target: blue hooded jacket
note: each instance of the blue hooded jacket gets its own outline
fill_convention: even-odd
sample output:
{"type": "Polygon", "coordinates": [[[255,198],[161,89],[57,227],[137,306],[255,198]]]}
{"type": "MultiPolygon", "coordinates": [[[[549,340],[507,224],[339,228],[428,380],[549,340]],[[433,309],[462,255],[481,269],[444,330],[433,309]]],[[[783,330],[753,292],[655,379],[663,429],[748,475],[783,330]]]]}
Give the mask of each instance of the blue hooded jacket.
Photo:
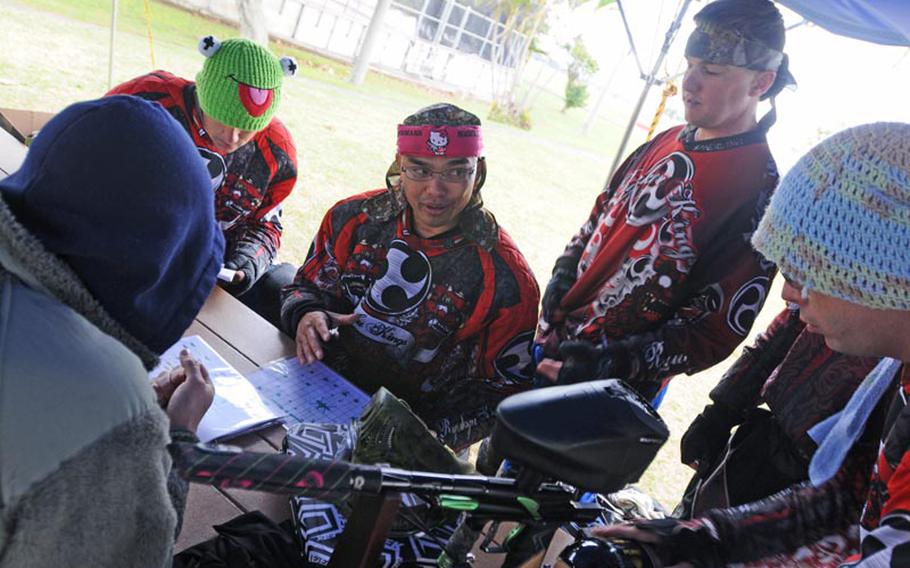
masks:
{"type": "Polygon", "coordinates": [[[131,96],[116,96],[70,105],[44,127],[31,145],[22,168],[0,183],[0,194],[18,221],[50,251],[70,266],[105,311],[137,340],[159,355],[180,338],[200,309],[214,285],[223,256],[224,240],[214,218],[214,205],[209,176],[194,144],[179,124],[159,105],[131,96]]]}

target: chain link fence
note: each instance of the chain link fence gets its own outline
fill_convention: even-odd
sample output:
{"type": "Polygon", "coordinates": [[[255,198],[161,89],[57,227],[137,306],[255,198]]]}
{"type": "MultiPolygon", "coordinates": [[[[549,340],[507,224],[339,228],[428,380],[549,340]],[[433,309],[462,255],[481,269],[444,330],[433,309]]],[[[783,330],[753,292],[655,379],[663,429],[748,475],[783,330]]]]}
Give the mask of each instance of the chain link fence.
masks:
{"type": "MultiPolygon", "coordinates": [[[[512,31],[506,32],[501,23],[472,7],[453,0],[392,0],[371,64],[385,72],[440,87],[457,90],[484,99],[492,99],[493,71],[511,73],[525,49],[528,39],[526,35],[512,31]]],[[[268,33],[331,57],[352,62],[357,55],[375,6],[375,0],[264,0],[263,5],[268,33]]],[[[239,18],[236,0],[169,0],[173,3],[216,18],[236,22],[239,18]]]]}

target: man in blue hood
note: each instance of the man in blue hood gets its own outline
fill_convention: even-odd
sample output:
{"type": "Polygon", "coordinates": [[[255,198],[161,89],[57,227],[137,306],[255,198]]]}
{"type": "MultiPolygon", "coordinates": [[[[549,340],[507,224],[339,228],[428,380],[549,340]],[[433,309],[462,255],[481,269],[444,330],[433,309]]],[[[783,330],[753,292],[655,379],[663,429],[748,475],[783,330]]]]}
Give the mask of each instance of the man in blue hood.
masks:
{"type": "Polygon", "coordinates": [[[186,484],[170,474],[168,440],[195,440],[194,429],[212,401],[213,390],[204,368],[184,353],[181,370],[151,384],[148,377],[160,354],[183,334],[213,287],[225,246],[215,221],[208,174],[187,134],[161,106],[125,95],[72,105],[48,123],[35,140],[21,169],[0,183],[0,566],[168,566],[186,495],[186,484]]]}

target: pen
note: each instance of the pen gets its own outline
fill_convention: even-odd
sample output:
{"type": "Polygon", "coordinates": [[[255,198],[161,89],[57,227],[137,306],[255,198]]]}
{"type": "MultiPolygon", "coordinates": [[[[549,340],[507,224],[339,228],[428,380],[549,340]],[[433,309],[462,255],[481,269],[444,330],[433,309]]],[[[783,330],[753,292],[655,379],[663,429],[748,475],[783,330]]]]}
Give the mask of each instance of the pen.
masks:
{"type": "Polygon", "coordinates": [[[544,358],[544,349],[543,345],[538,343],[532,346],[532,357],[535,364],[539,364],[544,358]]]}
{"type": "MultiPolygon", "coordinates": [[[[532,344],[531,353],[535,368],[545,357],[543,344],[532,344]]],[[[535,372],[532,382],[534,388],[542,388],[553,385],[544,377],[540,374],[535,372]]]]}

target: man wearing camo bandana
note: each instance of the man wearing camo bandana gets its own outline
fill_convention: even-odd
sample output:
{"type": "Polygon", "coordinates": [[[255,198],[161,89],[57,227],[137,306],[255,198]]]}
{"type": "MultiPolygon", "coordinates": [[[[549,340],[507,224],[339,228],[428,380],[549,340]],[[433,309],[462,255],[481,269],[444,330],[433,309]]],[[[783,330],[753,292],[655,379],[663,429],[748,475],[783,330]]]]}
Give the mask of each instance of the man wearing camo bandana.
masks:
{"type": "Polygon", "coordinates": [[[486,175],[480,120],[476,116],[450,104],[437,104],[418,111],[398,125],[398,152],[386,176],[386,188],[355,195],[334,205],[324,218],[306,260],[283,295],[282,318],[285,331],[296,337],[299,358],[305,362],[322,359],[370,393],[382,385],[407,402],[447,446],[459,450],[489,434],[497,403],[507,395],[531,387],[530,349],[539,298],[537,284],[522,254],[482,203],[481,191],[486,175]]]}
{"type": "Polygon", "coordinates": [[[543,359],[538,366],[539,381],[565,383],[604,377],[622,378],[651,398],[676,374],[698,372],[724,359],[745,337],[762,305],[774,273],[773,266],[751,250],[748,239],[779,177],[764,135],[774,119],[773,112],[759,121],[755,113],[759,100],[773,96],[791,80],[783,52],[784,30],[781,15],[768,0],[717,0],[696,15],[697,28],[689,39],[686,52],[688,67],[682,84],[687,124],[669,129],[635,151],[620,167],[596,201],[590,216],[556,262],[544,299],[537,339],[543,359]]]}
{"type": "MultiPolygon", "coordinates": [[[[543,298],[535,349],[538,359],[536,383],[543,386],[606,378],[621,378],[652,400],[676,374],[701,372],[726,358],[746,336],[762,306],[775,273],[774,266],[752,250],[749,239],[779,178],[765,136],[775,118],[773,110],[758,121],[758,101],[773,97],[792,81],[784,49],[785,31],[781,14],[770,0],[716,0],[695,15],[696,28],[686,45],[687,70],[681,87],[687,125],[670,128],[636,150],[625,160],[596,200],[590,215],[557,260],[543,298]]],[[[517,549],[503,566],[512,568],[533,555],[549,538],[526,530],[512,545],[517,549]]]]}
{"type": "Polygon", "coordinates": [[[783,53],[768,46],[763,42],[749,39],[736,30],[732,30],[716,25],[702,22],[691,34],[688,40],[686,50],[687,57],[696,57],[709,62],[720,65],[728,65],[761,71],[765,70],[776,71],[780,66],[784,57],[783,53]]]}

